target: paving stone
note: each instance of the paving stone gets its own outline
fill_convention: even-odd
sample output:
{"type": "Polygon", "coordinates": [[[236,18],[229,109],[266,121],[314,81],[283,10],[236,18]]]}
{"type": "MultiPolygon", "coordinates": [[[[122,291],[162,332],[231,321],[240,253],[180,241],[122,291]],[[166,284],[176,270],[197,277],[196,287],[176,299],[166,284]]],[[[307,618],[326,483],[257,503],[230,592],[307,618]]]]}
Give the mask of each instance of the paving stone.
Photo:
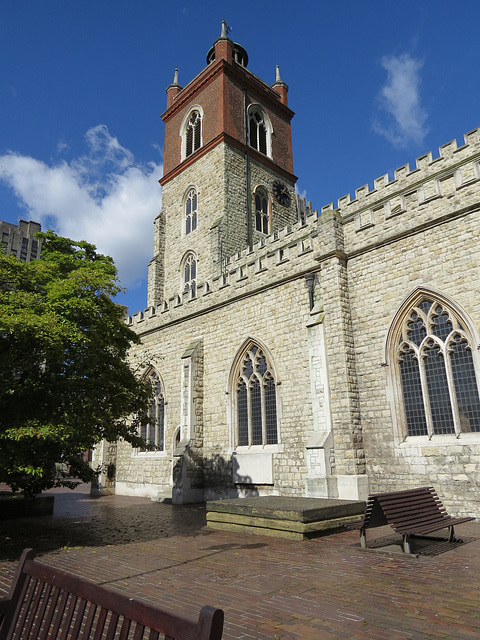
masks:
{"type": "MultiPolygon", "coordinates": [[[[348,531],[301,542],[210,530],[205,527],[205,510],[203,506],[175,506],[153,502],[147,499],[112,496],[93,499],[81,487],[78,493],[57,492],[54,516],[3,522],[0,529],[0,594],[8,589],[22,546],[33,546],[44,562],[106,585],[111,588],[191,616],[204,604],[219,606],[226,610],[224,640],[406,640],[432,640],[442,638],[469,640],[480,637],[480,571],[480,523],[472,522],[457,527],[465,543],[454,546],[434,544],[435,554],[409,558],[397,553],[360,550],[358,532],[348,531]]],[[[378,535],[391,536],[391,529],[378,529],[378,535]]]]}

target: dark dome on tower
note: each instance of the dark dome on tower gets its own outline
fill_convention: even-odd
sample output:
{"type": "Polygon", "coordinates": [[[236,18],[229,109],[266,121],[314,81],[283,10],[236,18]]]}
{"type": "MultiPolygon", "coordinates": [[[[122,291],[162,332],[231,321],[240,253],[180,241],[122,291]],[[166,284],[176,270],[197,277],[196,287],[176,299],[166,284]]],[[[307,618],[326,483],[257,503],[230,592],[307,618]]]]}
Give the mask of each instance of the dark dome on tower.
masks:
{"type": "Polygon", "coordinates": [[[233,50],[233,54],[232,56],[234,61],[246,68],[248,64],[248,55],[246,51],[242,46],[237,43],[232,42],[227,36],[228,30],[228,26],[226,22],[222,20],[222,25],[221,36],[214,43],[210,49],[207,54],[207,66],[215,60],[215,46],[219,40],[227,40],[231,43],[233,50]]]}

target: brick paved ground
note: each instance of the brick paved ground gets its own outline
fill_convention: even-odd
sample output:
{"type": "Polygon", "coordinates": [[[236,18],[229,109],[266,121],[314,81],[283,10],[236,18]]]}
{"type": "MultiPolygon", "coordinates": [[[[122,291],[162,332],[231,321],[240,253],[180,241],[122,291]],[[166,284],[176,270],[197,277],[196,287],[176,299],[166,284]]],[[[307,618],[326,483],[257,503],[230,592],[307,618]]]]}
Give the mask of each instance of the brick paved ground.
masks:
{"type": "MultiPolygon", "coordinates": [[[[346,532],[302,542],[212,531],[204,527],[205,517],[203,508],[198,506],[175,507],[143,499],[115,496],[93,499],[84,493],[57,492],[55,517],[6,522],[0,525],[0,592],[7,589],[21,547],[34,546],[43,561],[119,590],[184,613],[195,614],[203,604],[212,604],[225,610],[226,620],[224,636],[226,640],[277,639],[334,640],[467,639],[480,638],[480,523],[470,523],[457,528],[465,542],[446,551],[444,543],[428,546],[419,558],[359,550],[357,532],[346,532]]],[[[389,536],[389,529],[379,532],[389,536]]]]}

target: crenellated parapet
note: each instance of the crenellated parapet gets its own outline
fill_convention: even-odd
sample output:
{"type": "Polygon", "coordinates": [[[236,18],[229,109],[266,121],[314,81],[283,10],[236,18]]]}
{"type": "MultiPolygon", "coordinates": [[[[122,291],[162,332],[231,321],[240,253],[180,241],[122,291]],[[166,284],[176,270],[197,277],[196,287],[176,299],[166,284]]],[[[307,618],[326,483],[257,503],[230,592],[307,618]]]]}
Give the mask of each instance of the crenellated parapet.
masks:
{"type": "Polygon", "coordinates": [[[411,226],[412,220],[408,213],[414,211],[421,217],[436,217],[453,208],[460,196],[465,203],[465,191],[476,185],[480,179],[480,127],[464,135],[464,144],[458,147],[456,139],[440,147],[438,157],[434,157],[430,152],[416,159],[415,168],[411,169],[408,163],[394,171],[393,180],[386,174],[376,179],[371,190],[367,184],[355,190],[355,198],[348,194],[338,200],[338,210],[345,223],[353,221],[355,233],[375,233],[372,228],[379,225],[384,231],[391,220],[406,213],[408,220],[396,220],[391,224],[398,227],[411,226]],[[430,206],[436,202],[437,206],[430,206]]]}
{"type": "Polygon", "coordinates": [[[322,257],[342,253],[346,259],[377,242],[389,242],[396,237],[439,222],[439,218],[458,215],[476,205],[480,206],[480,127],[464,136],[465,142],[460,148],[454,140],[440,147],[438,158],[429,153],[417,158],[414,170],[407,164],[397,169],[392,179],[386,174],[374,180],[373,190],[367,184],[355,190],[355,199],[348,194],[338,200],[338,209],[331,203],[321,208],[320,214],[303,198],[296,196],[298,219],[296,223],[278,230],[230,257],[224,266],[221,274],[198,283],[196,294],[190,291],[173,295],[157,304],[134,314],[128,322],[140,331],[178,321],[188,315],[202,312],[241,296],[250,294],[318,269],[322,257]]]}
{"type": "Polygon", "coordinates": [[[358,209],[368,206],[369,201],[373,200],[377,201],[390,198],[395,191],[413,188],[417,189],[420,184],[444,178],[444,174],[451,175],[461,170],[456,176],[458,186],[478,177],[478,167],[467,166],[480,158],[480,127],[464,135],[465,143],[459,148],[455,139],[440,147],[438,157],[434,158],[431,152],[417,158],[415,168],[411,169],[408,163],[395,170],[393,180],[386,174],[374,180],[372,191],[367,184],[356,189],[354,199],[348,194],[338,199],[338,207],[345,216],[354,214],[358,209]]]}
{"type": "Polygon", "coordinates": [[[297,204],[299,219],[295,224],[286,226],[263,238],[253,245],[231,256],[225,264],[221,274],[198,283],[196,292],[188,291],[176,294],[158,304],[133,314],[128,323],[142,331],[148,328],[144,325],[160,326],[180,319],[192,313],[201,313],[208,309],[232,300],[237,296],[247,295],[264,287],[269,287],[305,272],[312,270],[317,264],[313,254],[318,251],[318,228],[319,218],[318,211],[312,208],[311,203],[297,196],[297,204]]]}

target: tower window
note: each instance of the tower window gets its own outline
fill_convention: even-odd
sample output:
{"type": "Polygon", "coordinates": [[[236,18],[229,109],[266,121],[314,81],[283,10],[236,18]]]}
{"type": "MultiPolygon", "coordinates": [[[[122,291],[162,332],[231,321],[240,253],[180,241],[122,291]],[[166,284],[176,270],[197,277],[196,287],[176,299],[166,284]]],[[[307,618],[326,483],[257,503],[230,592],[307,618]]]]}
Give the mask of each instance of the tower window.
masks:
{"type": "Polygon", "coordinates": [[[250,146],[256,149],[266,155],[267,153],[267,130],[263,116],[260,111],[255,110],[250,113],[249,120],[249,131],[250,137],[249,142],[250,146]]]}
{"type": "Polygon", "coordinates": [[[185,233],[188,234],[193,231],[197,228],[197,193],[195,188],[191,188],[188,192],[185,204],[185,233]]]}
{"type": "Polygon", "coordinates": [[[458,434],[468,432],[480,432],[480,400],[477,375],[472,348],[472,339],[462,320],[444,303],[429,297],[425,297],[409,309],[402,321],[401,330],[396,341],[395,354],[398,379],[402,394],[404,417],[406,424],[406,435],[411,436],[446,434],[458,434]]]}
{"type": "Polygon", "coordinates": [[[195,254],[193,252],[189,252],[185,257],[183,261],[183,289],[184,293],[191,292],[194,297],[197,289],[196,285],[197,281],[197,262],[195,254]]]}
{"type": "Polygon", "coordinates": [[[185,133],[185,157],[188,157],[200,148],[201,144],[201,114],[197,111],[193,111],[190,115],[185,133]]]}
{"type": "Polygon", "coordinates": [[[268,211],[268,200],[266,192],[260,188],[255,191],[255,229],[260,232],[267,234],[269,225],[268,224],[269,220],[268,211]]]}

